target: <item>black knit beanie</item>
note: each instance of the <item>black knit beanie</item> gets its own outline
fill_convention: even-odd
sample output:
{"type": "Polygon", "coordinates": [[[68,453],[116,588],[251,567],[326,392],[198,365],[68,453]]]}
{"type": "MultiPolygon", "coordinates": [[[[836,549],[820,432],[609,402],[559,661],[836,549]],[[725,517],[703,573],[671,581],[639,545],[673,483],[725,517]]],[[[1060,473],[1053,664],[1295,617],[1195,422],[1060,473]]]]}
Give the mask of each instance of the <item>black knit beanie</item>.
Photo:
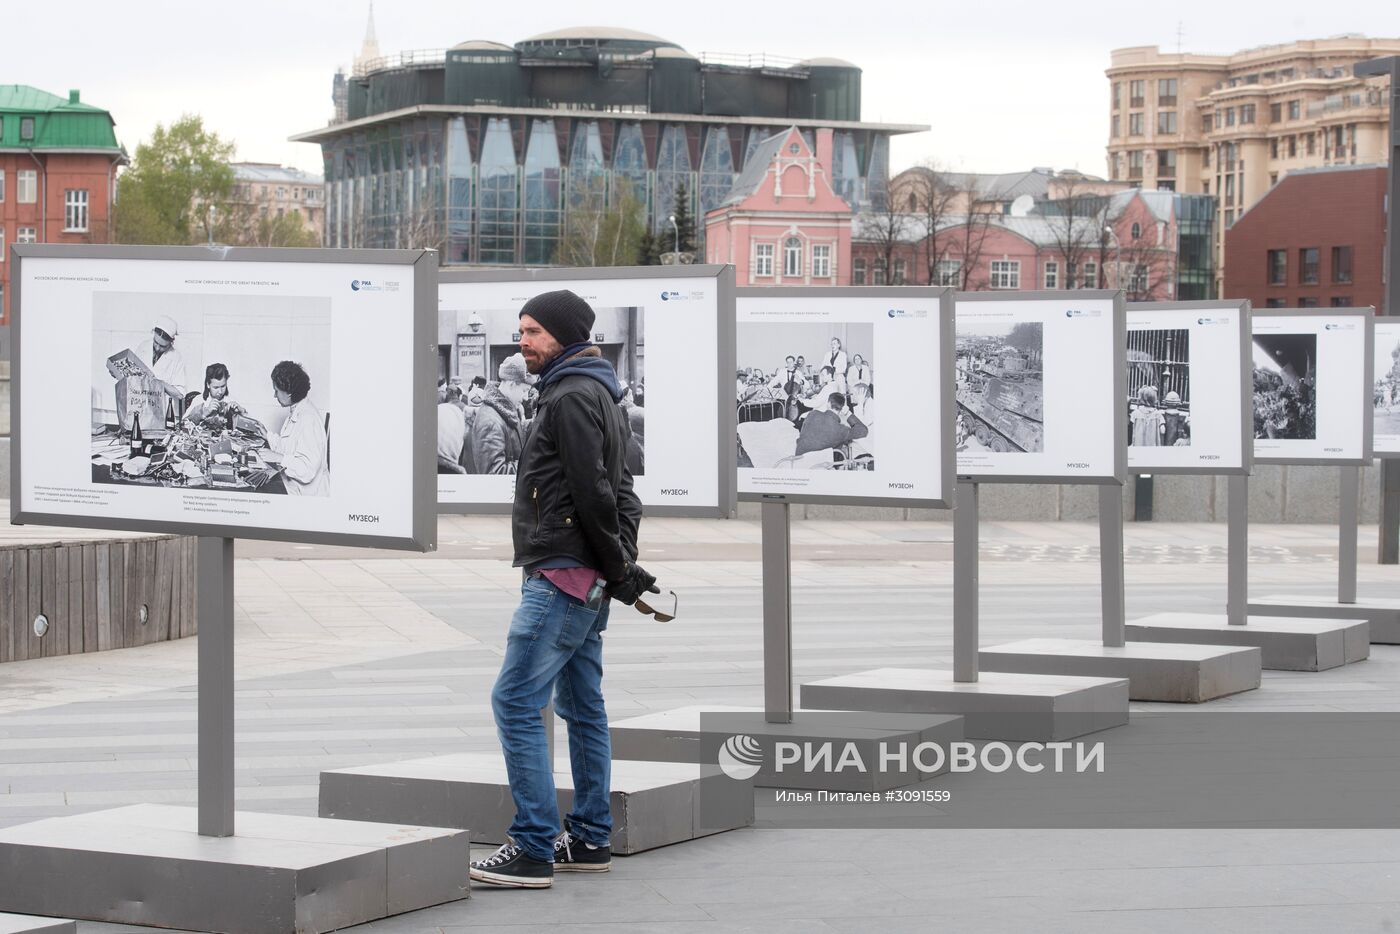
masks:
{"type": "Polygon", "coordinates": [[[527,301],[519,316],[530,315],[564,347],[589,340],[596,316],[594,311],[586,301],[570,290],[557,290],[539,294],[527,301]]]}

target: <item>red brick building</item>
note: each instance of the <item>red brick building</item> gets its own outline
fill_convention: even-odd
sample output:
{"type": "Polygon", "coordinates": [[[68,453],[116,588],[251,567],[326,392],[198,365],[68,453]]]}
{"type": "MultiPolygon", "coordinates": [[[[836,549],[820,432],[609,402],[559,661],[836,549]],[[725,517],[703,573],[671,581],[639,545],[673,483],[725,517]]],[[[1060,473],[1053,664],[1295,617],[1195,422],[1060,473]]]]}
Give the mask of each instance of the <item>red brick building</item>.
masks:
{"type": "Polygon", "coordinates": [[[1226,235],[1226,253],[1231,258],[1224,277],[1223,298],[1249,299],[1255,308],[1381,306],[1383,298],[1383,256],[1385,237],[1386,168],[1378,166],[1334,166],[1292,171],[1234,223],[1226,235]]]}
{"type": "Polygon", "coordinates": [[[110,213],[118,166],[126,162],[126,155],[116,141],[112,116],[105,110],[81,103],[78,91],[70,91],[66,99],[26,85],[0,85],[0,324],[9,322],[10,246],[17,243],[106,243],[110,241],[110,213]]]}

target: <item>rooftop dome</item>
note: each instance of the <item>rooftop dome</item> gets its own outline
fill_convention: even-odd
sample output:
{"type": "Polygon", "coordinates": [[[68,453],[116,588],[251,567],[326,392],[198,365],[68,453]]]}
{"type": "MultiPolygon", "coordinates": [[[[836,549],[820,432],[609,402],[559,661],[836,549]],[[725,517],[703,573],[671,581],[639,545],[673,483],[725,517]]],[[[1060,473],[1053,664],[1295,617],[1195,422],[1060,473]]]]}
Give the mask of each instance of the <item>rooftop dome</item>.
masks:
{"type": "Polygon", "coordinates": [[[676,47],[661,47],[653,50],[650,54],[657,59],[682,59],[698,61],[697,57],[682,48],[676,47]]]}
{"type": "Polygon", "coordinates": [[[507,45],[487,40],[468,40],[453,46],[451,51],[489,51],[514,52],[513,48],[507,45]]]}
{"type": "Polygon", "coordinates": [[[801,61],[798,65],[806,67],[837,67],[857,69],[858,68],[855,64],[845,60],[831,57],[818,57],[801,61]]]}
{"type": "Polygon", "coordinates": [[[567,39],[605,41],[609,40],[657,44],[676,47],[677,44],[648,33],[616,27],[582,26],[553,31],[541,34],[522,40],[522,44],[567,39]]]}

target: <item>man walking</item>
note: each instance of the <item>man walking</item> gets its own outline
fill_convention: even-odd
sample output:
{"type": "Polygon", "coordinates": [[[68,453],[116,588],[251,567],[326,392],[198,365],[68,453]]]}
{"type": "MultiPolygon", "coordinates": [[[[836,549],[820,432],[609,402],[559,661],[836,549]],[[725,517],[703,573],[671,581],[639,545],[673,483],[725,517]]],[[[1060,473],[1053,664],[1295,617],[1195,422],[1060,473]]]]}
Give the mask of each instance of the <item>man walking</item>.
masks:
{"type": "Polygon", "coordinates": [[[472,863],[469,874],[474,881],[514,887],[550,887],[555,870],[604,871],[610,868],[610,740],[602,690],[602,632],[608,623],[609,597],[631,605],[646,592],[659,592],[653,577],[635,563],[641,510],[627,466],[622,392],[613,369],[589,339],[596,314],[584,299],[562,289],[533,297],[520,311],[520,349],[529,372],[538,376],[539,409],[529,428],[519,462],[512,519],[515,565],[525,569],[521,602],[511,621],[503,664],[492,693],[492,706],[516,809],[508,841],[489,857],[472,863]],[[567,723],[574,791],[573,807],[561,832],[549,752],[540,711],[552,698],[558,715],[567,723]]]}

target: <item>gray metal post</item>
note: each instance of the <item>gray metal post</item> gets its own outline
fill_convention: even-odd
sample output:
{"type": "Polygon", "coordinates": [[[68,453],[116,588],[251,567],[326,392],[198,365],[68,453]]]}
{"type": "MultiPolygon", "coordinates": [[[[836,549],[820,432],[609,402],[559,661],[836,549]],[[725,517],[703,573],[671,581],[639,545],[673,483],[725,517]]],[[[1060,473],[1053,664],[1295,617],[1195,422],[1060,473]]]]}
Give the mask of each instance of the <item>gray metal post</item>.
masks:
{"type": "Polygon", "coordinates": [[[1102,640],[1105,647],[1123,647],[1125,642],[1124,519],[1122,500],[1123,488],[1117,485],[1105,484],[1099,486],[1099,530],[1101,561],[1102,640]]]}
{"type": "Polygon", "coordinates": [[[1355,605],[1357,598],[1357,541],[1359,518],[1360,467],[1346,466],[1340,468],[1338,603],[1355,605]]]}
{"type": "Polygon", "coordinates": [[[793,709],[792,664],[790,506],[785,502],[763,502],[761,506],[763,623],[765,721],[771,723],[791,723],[793,709]]]}
{"type": "MultiPolygon", "coordinates": [[[[1390,56],[1358,63],[1353,67],[1354,75],[1361,77],[1376,77],[1388,75],[1390,79],[1388,195],[1386,201],[1386,240],[1383,272],[1386,285],[1381,313],[1385,315],[1400,315],[1400,237],[1396,229],[1395,199],[1400,196],[1400,56],[1390,56]]],[[[1378,559],[1381,564],[1400,564],[1400,462],[1389,458],[1381,460],[1380,501],[1378,559]]]]}
{"type": "Polygon", "coordinates": [[[954,681],[971,683],[979,680],[978,661],[979,639],[979,551],[978,484],[960,478],[957,482],[954,518],[954,681]]]}
{"type": "Polygon", "coordinates": [[[1380,459],[1380,507],[1379,546],[1379,564],[1400,564],[1400,460],[1392,458],[1380,459]]]}
{"type": "Polygon", "coordinates": [[[198,833],[203,836],[226,837],[234,834],[234,539],[202,536],[197,539],[197,600],[198,622],[197,649],[198,681],[198,833]]]}
{"type": "Polygon", "coordinates": [[[1243,475],[1233,475],[1228,478],[1227,500],[1227,620],[1230,625],[1247,625],[1248,577],[1248,477],[1243,475]]]}

